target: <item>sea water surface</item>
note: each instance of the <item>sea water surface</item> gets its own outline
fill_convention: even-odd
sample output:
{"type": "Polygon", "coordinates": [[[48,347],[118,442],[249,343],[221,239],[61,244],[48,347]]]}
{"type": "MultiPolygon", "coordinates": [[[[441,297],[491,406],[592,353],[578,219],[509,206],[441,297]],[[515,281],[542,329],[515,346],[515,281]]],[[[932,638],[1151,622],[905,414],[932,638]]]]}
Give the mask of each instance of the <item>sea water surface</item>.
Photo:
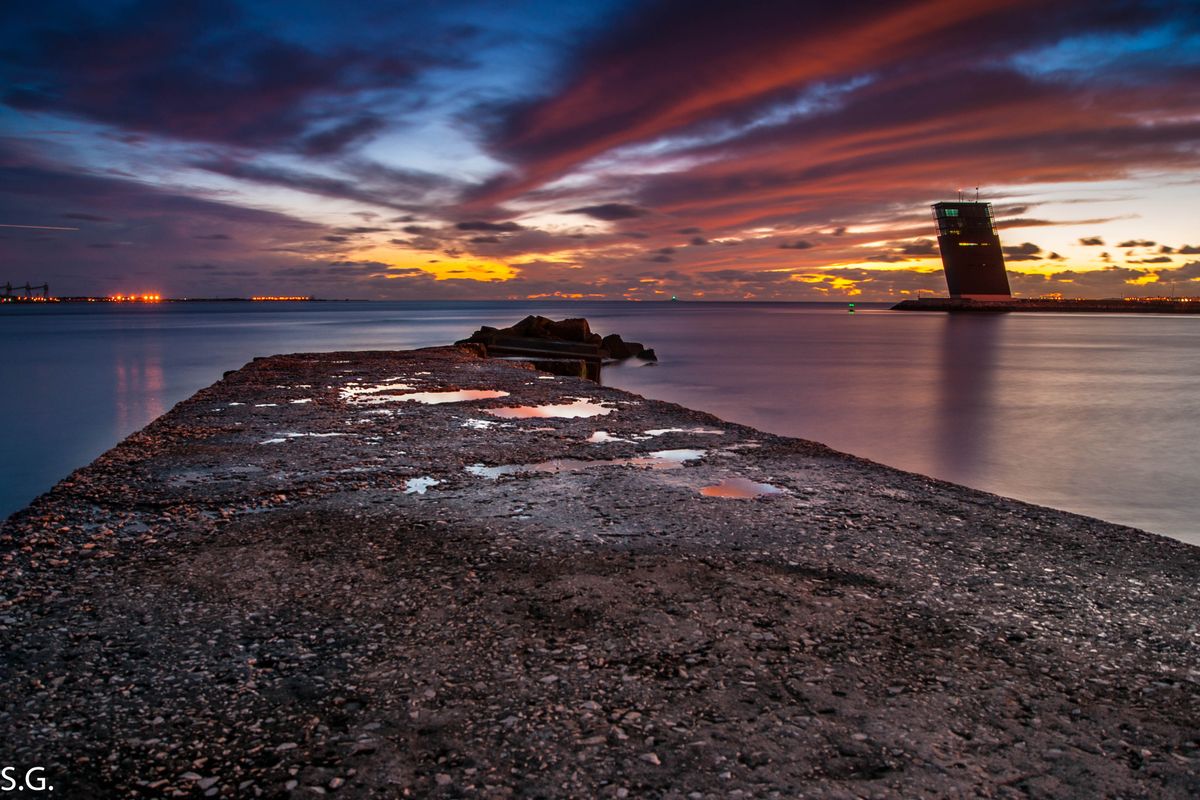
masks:
{"type": "Polygon", "coordinates": [[[776,433],[807,438],[890,465],[1021,499],[1115,521],[1200,544],[1200,317],[1079,314],[955,315],[901,312],[860,305],[852,315],[844,304],[668,303],[337,303],[214,303],[0,307],[0,337],[7,358],[0,390],[0,516],[9,514],[175,404],[256,356],[290,352],[406,348],[450,343],[484,324],[504,326],[527,314],[588,317],[597,332],[614,332],[656,348],[661,362],[605,368],[604,383],[706,411],[776,433]]]}

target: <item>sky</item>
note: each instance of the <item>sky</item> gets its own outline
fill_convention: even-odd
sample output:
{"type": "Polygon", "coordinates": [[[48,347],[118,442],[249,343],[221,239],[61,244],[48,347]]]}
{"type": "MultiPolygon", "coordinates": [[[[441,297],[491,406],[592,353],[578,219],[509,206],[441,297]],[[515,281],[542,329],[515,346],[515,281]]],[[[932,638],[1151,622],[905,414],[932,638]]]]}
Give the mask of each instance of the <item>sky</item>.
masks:
{"type": "Polygon", "coordinates": [[[198,297],[289,294],[370,299],[892,300],[945,291],[929,204],[965,195],[994,203],[1014,292],[1085,297],[1200,295],[1200,0],[875,0],[865,3],[752,0],[748,3],[508,0],[333,3],[310,0],[41,1],[0,7],[0,282],[48,284],[59,295],[155,294],[198,297]]]}

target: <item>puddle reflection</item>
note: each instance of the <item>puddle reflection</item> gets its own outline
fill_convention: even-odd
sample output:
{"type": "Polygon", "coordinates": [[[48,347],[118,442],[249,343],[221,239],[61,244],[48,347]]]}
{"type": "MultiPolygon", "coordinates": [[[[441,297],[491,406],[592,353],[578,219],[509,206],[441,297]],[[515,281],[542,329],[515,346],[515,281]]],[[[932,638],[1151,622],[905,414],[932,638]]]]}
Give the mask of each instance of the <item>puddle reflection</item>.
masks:
{"type": "Polygon", "coordinates": [[[660,470],[680,468],[685,462],[702,459],[706,452],[702,450],[680,449],[658,451],[639,457],[605,460],[557,459],[531,464],[505,465],[490,467],[479,464],[467,466],[466,471],[473,475],[494,480],[504,475],[539,473],[549,473],[576,472],[600,466],[628,466],[660,470]]]}
{"type": "Polygon", "coordinates": [[[273,438],[269,438],[258,443],[261,444],[274,444],[283,443],[293,439],[310,437],[315,438],[323,438],[347,436],[351,434],[333,432],[325,433],[310,433],[289,432],[280,434],[273,438]]]}
{"type": "Polygon", "coordinates": [[[405,486],[404,494],[413,494],[424,495],[430,487],[440,484],[442,482],[429,476],[407,479],[405,486]]]}
{"type": "Polygon", "coordinates": [[[576,398],[573,403],[565,404],[555,404],[536,406],[525,406],[484,409],[485,412],[502,418],[584,418],[608,414],[615,410],[598,403],[582,398],[576,398]]]}
{"type": "Polygon", "coordinates": [[[702,496],[732,499],[751,499],[759,497],[781,494],[783,490],[770,484],[760,483],[742,478],[727,478],[717,484],[703,487],[698,491],[702,496]]]}
{"type": "Polygon", "coordinates": [[[416,392],[399,395],[392,395],[386,396],[397,401],[408,401],[426,404],[439,404],[463,402],[486,399],[491,399],[508,396],[508,392],[497,390],[454,390],[446,391],[416,392]]]}
{"type": "MultiPolygon", "coordinates": [[[[367,386],[351,385],[342,388],[339,393],[342,400],[360,401],[363,395],[379,395],[386,392],[414,390],[414,386],[402,383],[385,383],[367,386]]],[[[371,398],[362,398],[369,401],[371,398]]]]}
{"type": "Polygon", "coordinates": [[[631,442],[631,439],[614,436],[603,430],[597,430],[592,433],[587,440],[587,442],[595,444],[614,442],[631,442]]]}

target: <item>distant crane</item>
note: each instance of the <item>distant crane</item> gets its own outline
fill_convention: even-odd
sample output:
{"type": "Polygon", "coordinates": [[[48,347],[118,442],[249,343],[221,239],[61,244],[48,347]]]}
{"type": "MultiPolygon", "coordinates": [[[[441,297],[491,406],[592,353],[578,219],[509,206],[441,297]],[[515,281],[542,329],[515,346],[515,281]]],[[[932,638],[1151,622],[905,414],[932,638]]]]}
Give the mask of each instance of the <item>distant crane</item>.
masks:
{"type": "Polygon", "coordinates": [[[14,287],[10,282],[6,282],[4,296],[6,298],[16,297],[15,292],[23,291],[26,300],[32,300],[34,291],[40,291],[44,300],[49,298],[49,288],[47,282],[41,285],[33,286],[28,282],[22,287],[20,286],[14,287]]]}

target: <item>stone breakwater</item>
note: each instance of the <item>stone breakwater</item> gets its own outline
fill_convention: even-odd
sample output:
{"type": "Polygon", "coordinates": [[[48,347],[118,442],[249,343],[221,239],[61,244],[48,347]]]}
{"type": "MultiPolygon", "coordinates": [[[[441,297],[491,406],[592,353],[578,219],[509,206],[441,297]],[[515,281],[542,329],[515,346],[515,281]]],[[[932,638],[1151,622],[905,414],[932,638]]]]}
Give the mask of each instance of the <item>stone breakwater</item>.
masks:
{"type": "Polygon", "coordinates": [[[770,435],[684,408],[446,348],[422,351],[291,355],[257,360],[187,400],[3,523],[0,598],[0,765],[43,766],[54,797],[769,797],[1192,797],[1200,795],[1200,549],[1145,533],[900,472],[802,441],[770,435]]]}

